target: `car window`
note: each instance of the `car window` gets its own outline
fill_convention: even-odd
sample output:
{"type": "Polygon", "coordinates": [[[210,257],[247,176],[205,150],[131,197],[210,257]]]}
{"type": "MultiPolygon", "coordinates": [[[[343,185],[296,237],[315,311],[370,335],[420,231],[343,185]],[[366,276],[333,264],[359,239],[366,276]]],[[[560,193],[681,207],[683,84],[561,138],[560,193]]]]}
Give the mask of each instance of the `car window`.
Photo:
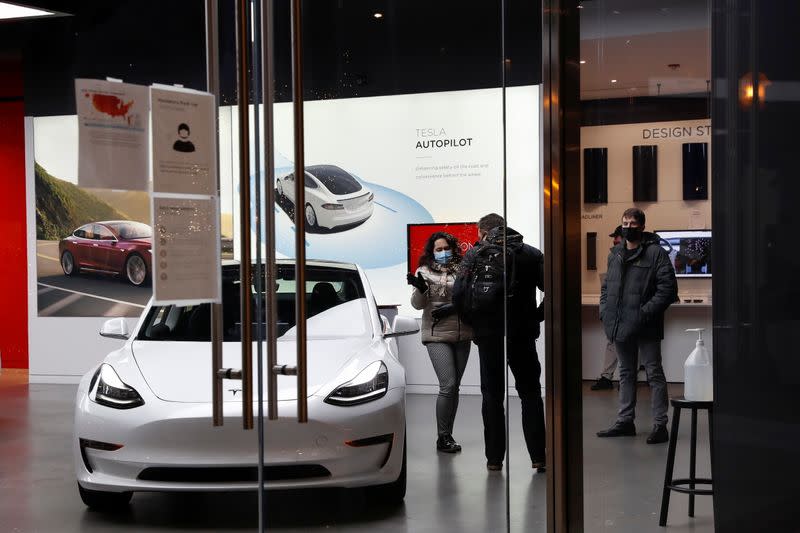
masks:
{"type": "Polygon", "coordinates": [[[304,186],[307,188],[313,189],[317,189],[318,187],[316,183],[313,178],[307,174],[305,175],[304,186]]]}
{"type": "Polygon", "coordinates": [[[93,227],[93,239],[98,240],[115,240],[114,234],[107,228],[103,225],[95,224],[93,227]]]}
{"type": "MultiPolygon", "coordinates": [[[[333,267],[308,266],[306,270],[307,284],[306,306],[309,338],[314,338],[313,318],[317,317],[324,322],[325,313],[346,305],[347,320],[337,325],[336,336],[362,335],[372,330],[366,304],[365,290],[357,270],[333,267]],[[358,313],[352,312],[358,308],[357,301],[362,301],[362,321],[357,320],[358,313]]],[[[210,307],[206,304],[192,306],[152,306],[137,337],[140,340],[210,341],[210,307]]],[[[290,265],[279,265],[275,287],[278,336],[281,337],[294,328],[296,319],[294,267],[290,265]]],[[[227,269],[223,277],[222,289],[223,327],[225,341],[236,342],[240,340],[241,323],[240,316],[240,294],[237,270],[227,269]]],[[[317,327],[318,331],[326,331],[325,336],[331,336],[329,327],[317,327]]],[[[266,309],[262,308],[262,316],[266,318],[266,309]]],[[[254,336],[257,329],[253,323],[254,336]]]]}
{"type": "Polygon", "coordinates": [[[109,226],[121,237],[119,238],[124,240],[150,238],[152,237],[152,229],[149,225],[137,222],[120,222],[109,224],[109,226]]]}
{"type": "Polygon", "coordinates": [[[79,228],[73,232],[73,236],[81,238],[87,238],[92,239],[91,225],[86,225],[79,228]]]}
{"type": "Polygon", "coordinates": [[[321,165],[317,166],[308,167],[308,172],[314,176],[322,185],[332,193],[336,195],[342,195],[355,193],[363,189],[362,185],[349,173],[338,167],[330,165],[321,165]]]}

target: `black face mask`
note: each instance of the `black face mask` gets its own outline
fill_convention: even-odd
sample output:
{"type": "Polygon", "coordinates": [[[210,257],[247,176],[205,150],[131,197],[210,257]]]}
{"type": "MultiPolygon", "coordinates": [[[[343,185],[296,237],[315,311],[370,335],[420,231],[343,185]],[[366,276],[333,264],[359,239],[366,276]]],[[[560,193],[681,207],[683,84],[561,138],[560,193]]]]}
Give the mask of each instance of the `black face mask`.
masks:
{"type": "Polygon", "coordinates": [[[641,228],[637,227],[623,227],[621,231],[622,231],[622,236],[626,241],[633,242],[638,242],[641,240],[643,232],[641,228]]]}

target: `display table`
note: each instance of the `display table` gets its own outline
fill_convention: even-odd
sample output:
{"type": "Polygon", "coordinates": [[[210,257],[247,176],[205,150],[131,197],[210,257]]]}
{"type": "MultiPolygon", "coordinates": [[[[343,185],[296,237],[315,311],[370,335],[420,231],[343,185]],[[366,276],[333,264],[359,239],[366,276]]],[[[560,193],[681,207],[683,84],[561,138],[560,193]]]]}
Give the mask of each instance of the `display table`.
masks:
{"type": "MultiPolygon", "coordinates": [[[[665,315],[665,335],[662,344],[662,356],[664,372],[668,382],[682,383],[684,379],[684,362],[695,346],[697,336],[684,330],[691,328],[705,328],[707,332],[704,336],[709,354],[713,353],[712,324],[712,299],[706,294],[678,294],[681,302],[671,305],[665,315]]],[[[582,295],[582,374],[585,381],[598,379],[603,369],[604,355],[607,341],[599,315],[599,295],[582,295]]],[[[645,381],[644,371],[639,374],[639,381],[645,381]]],[[[618,379],[618,371],[613,379],[618,379]]]]}

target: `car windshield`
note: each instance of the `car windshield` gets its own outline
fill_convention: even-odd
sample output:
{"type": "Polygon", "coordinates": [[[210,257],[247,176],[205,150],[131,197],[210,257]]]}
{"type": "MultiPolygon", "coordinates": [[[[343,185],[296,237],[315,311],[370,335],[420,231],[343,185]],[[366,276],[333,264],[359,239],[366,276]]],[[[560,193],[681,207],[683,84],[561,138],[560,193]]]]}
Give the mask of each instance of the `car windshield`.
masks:
{"type": "Polygon", "coordinates": [[[137,222],[118,222],[106,224],[111,228],[119,235],[120,239],[127,240],[131,239],[152,238],[152,230],[149,225],[137,222]]]}
{"type": "MultiPolygon", "coordinates": [[[[364,288],[357,269],[315,266],[306,267],[306,310],[308,338],[362,336],[372,332],[372,328],[364,288]]],[[[210,304],[187,306],[164,305],[151,307],[137,336],[137,340],[183,341],[210,341],[210,304]]],[[[279,265],[277,269],[276,292],[277,329],[279,338],[293,339],[296,322],[294,265],[279,265]]],[[[224,342],[236,342],[241,340],[240,285],[237,267],[223,270],[222,297],[224,342]]],[[[255,304],[255,293],[253,299],[253,336],[256,341],[255,304]]],[[[266,316],[264,305],[266,299],[262,298],[262,317],[266,316]]]]}
{"type": "Polygon", "coordinates": [[[325,188],[335,195],[342,195],[351,194],[362,190],[362,185],[350,174],[338,167],[329,165],[307,167],[307,171],[319,180],[325,188]]]}

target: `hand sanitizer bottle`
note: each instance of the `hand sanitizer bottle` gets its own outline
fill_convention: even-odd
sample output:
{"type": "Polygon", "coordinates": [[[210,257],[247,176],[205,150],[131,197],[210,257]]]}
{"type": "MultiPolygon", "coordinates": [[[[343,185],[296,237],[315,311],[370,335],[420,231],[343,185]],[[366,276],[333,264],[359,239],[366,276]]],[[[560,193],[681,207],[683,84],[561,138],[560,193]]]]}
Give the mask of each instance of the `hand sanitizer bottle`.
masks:
{"type": "Polygon", "coordinates": [[[684,397],[688,400],[695,401],[713,401],[713,374],[711,361],[708,353],[704,345],[702,334],[705,328],[694,328],[685,330],[688,332],[698,332],[698,338],[695,348],[688,357],[685,363],[684,397]]]}

